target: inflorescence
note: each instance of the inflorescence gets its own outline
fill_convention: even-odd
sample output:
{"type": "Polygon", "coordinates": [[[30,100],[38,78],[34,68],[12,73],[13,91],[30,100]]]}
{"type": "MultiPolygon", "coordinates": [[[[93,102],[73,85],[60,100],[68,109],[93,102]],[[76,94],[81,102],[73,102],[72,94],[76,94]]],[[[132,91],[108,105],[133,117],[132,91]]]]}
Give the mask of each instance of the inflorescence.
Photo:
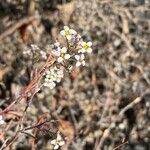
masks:
{"type": "MultiPolygon", "coordinates": [[[[55,62],[46,70],[43,76],[44,77],[42,81],[42,86],[47,87],[50,89],[52,89],[57,85],[55,84],[60,83],[64,76],[65,71],[71,72],[75,66],[76,67],[85,66],[86,64],[86,53],[92,53],[92,42],[85,42],[81,37],[75,30],[71,29],[67,26],[64,26],[63,30],[60,33],[64,40],[64,41],[53,43],[55,44],[49,45],[46,49],[47,51],[42,50],[36,45],[32,44],[31,47],[24,52],[25,56],[25,58],[32,58],[33,62],[37,62],[37,58],[42,60],[46,60],[47,59],[49,54],[53,56],[55,58],[55,62]]],[[[56,139],[52,140],[50,144],[54,145],[54,149],[58,149],[65,144],[65,142],[62,137],[60,133],[58,131],[56,139]]],[[[2,117],[3,116],[0,116],[0,125],[5,123],[2,117]]]]}
{"type": "Polygon", "coordinates": [[[68,26],[64,26],[64,28],[60,33],[65,39],[67,44],[62,46],[59,42],[54,43],[51,47],[52,48],[51,53],[56,59],[56,62],[47,72],[45,76],[44,83],[43,85],[52,89],[56,86],[56,83],[59,83],[64,76],[64,70],[66,69],[70,71],[71,71],[74,66],[78,67],[81,66],[85,66],[85,54],[88,53],[92,53],[92,47],[91,49],[92,43],[93,42],[84,42],[80,35],[74,30],[69,28],[68,26]]]}
{"type": "MultiPolygon", "coordinates": [[[[44,86],[49,88],[52,89],[56,86],[57,83],[60,83],[64,76],[64,72],[66,71],[71,72],[74,67],[85,66],[86,64],[85,59],[86,61],[86,53],[92,53],[92,42],[85,42],[81,37],[75,30],[71,29],[67,26],[64,26],[64,28],[60,33],[64,39],[64,41],[60,43],[58,41],[52,45],[50,45],[50,50],[49,52],[49,48],[47,52],[43,50],[42,50],[36,45],[31,44],[31,48],[24,51],[25,58],[29,59],[32,58],[31,61],[32,64],[36,63],[39,59],[43,60],[47,60],[48,64],[46,67],[44,65],[42,72],[41,70],[39,74],[38,75],[43,78],[39,78],[42,79],[42,84],[40,81],[41,86],[40,87],[44,86]],[[49,64],[49,56],[53,56],[54,57],[53,61],[54,60],[52,64],[49,64]]],[[[65,143],[64,139],[59,131],[58,130],[56,139],[52,140],[50,144],[54,145],[54,149],[59,149],[59,147],[63,146],[65,143]]],[[[0,115],[0,125],[6,124],[2,115],[0,115]]]]}

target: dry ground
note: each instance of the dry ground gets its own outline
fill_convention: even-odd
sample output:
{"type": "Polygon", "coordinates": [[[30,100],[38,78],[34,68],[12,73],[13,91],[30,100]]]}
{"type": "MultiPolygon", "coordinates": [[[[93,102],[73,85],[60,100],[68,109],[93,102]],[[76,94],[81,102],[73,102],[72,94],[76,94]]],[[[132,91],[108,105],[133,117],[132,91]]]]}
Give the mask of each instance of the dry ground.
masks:
{"type": "MultiPolygon", "coordinates": [[[[25,0],[1,0],[0,3],[0,108],[3,109],[10,103],[15,95],[25,86],[30,82],[30,75],[32,68],[32,59],[24,57],[23,53],[29,45],[33,43],[38,45],[41,49],[45,50],[47,46],[59,38],[58,34],[60,29],[65,25],[72,27],[82,35],[85,40],[93,41],[93,53],[88,58],[88,63],[85,67],[75,71],[70,75],[66,74],[64,79],[54,90],[44,89],[37,93],[30,107],[27,112],[27,117],[24,123],[25,127],[34,125],[37,121],[40,115],[47,113],[48,118],[61,120],[68,130],[64,134],[69,137],[74,137],[68,148],[70,150],[111,150],[115,149],[132,150],[149,150],[150,148],[150,52],[150,0],[55,0],[38,0],[34,2],[25,0]],[[20,26],[14,26],[19,22],[20,24],[25,16],[27,23],[20,26]],[[32,24],[27,16],[37,14],[39,17],[32,19],[32,24]]],[[[22,134],[11,147],[12,150],[31,150],[30,138],[22,134]]],[[[53,149],[49,143],[51,137],[41,134],[36,141],[36,150],[48,150],[53,149]]],[[[12,128],[7,132],[6,137],[12,137],[16,130],[12,128]]],[[[7,118],[6,122],[9,123],[11,119],[7,118]]],[[[22,103],[17,110],[22,109],[22,103]]],[[[39,62],[38,66],[44,62],[39,62]]],[[[13,122],[15,125],[15,118],[13,122]]]]}

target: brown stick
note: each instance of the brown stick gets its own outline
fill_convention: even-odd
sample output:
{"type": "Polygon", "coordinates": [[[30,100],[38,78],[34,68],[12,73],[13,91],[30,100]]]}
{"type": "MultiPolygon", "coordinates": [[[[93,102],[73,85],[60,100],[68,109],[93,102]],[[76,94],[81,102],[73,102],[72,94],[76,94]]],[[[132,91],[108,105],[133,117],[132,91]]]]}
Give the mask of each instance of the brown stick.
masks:
{"type": "Polygon", "coordinates": [[[8,106],[2,111],[1,110],[0,115],[8,112],[10,109],[11,108],[19,101],[24,98],[27,97],[28,93],[31,92],[32,92],[37,85],[39,81],[40,81],[43,76],[44,73],[49,67],[50,66],[55,62],[55,58],[50,55],[49,56],[46,62],[41,69],[35,76],[31,82],[21,91],[19,97],[16,99],[8,106]]]}

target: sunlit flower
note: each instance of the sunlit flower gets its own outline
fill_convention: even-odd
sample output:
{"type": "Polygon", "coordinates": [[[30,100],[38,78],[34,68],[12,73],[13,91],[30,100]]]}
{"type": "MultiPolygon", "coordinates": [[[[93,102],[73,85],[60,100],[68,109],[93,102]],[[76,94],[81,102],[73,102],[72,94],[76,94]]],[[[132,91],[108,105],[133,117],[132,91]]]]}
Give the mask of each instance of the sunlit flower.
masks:
{"type": "Polygon", "coordinates": [[[55,146],[54,147],[55,150],[64,145],[65,143],[62,137],[58,131],[56,139],[53,140],[52,139],[51,144],[55,146]]]}
{"type": "Polygon", "coordinates": [[[70,58],[70,54],[67,53],[67,48],[65,47],[63,47],[60,51],[58,55],[59,55],[58,59],[56,60],[60,63],[63,62],[65,60],[66,58],[66,60],[70,58]]]}
{"type": "MultiPolygon", "coordinates": [[[[51,89],[55,87],[57,82],[58,83],[61,82],[61,81],[64,76],[64,69],[65,69],[69,72],[71,72],[73,69],[74,62],[77,67],[81,66],[85,66],[85,53],[91,53],[92,51],[92,42],[84,42],[82,38],[75,30],[71,29],[67,26],[64,26],[63,30],[60,33],[61,35],[67,39],[66,42],[66,44],[63,44],[63,46],[57,41],[56,43],[52,44],[48,50],[50,49],[51,50],[50,53],[54,56],[55,56],[57,63],[53,63],[56,64],[55,67],[51,67],[51,69],[50,70],[46,72],[45,76],[44,85],[51,88],[51,89]],[[65,45],[67,45],[66,47],[62,47],[65,45]],[[63,69],[60,68],[62,67],[63,69]]],[[[45,54],[41,52],[41,56],[42,54],[44,58],[45,56],[45,54]]],[[[35,47],[35,48],[37,47],[33,46],[31,47],[35,47]]]]}
{"type": "Polygon", "coordinates": [[[82,65],[83,66],[85,66],[85,62],[84,58],[85,58],[84,54],[80,54],[82,55],[75,55],[75,59],[77,60],[76,65],[78,67],[82,65]]]}
{"type": "Polygon", "coordinates": [[[84,52],[91,53],[92,51],[92,47],[91,49],[92,43],[93,42],[86,42],[88,43],[84,42],[81,42],[81,49],[77,52],[82,53],[86,53],[84,52]]]}
{"type": "Polygon", "coordinates": [[[3,120],[3,116],[0,115],[0,125],[2,125],[6,122],[3,120]]]}
{"type": "Polygon", "coordinates": [[[67,26],[64,26],[64,30],[63,30],[59,33],[63,36],[64,36],[69,40],[71,40],[73,38],[71,37],[77,34],[77,32],[75,30],[71,29],[67,26]]]}

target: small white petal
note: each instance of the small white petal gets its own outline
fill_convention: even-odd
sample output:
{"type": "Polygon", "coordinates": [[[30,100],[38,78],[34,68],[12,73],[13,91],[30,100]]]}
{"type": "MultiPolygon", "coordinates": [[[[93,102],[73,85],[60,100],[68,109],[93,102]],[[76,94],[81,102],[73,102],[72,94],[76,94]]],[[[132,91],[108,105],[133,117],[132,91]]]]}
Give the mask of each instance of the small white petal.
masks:
{"type": "Polygon", "coordinates": [[[75,30],[71,29],[69,30],[71,34],[77,34],[77,32],[75,30]]]}
{"type": "Polygon", "coordinates": [[[65,31],[63,29],[61,32],[60,30],[60,34],[63,36],[65,36],[65,31]]]}
{"type": "Polygon", "coordinates": [[[63,140],[62,139],[62,138],[60,134],[57,134],[57,141],[63,140]]]}
{"type": "Polygon", "coordinates": [[[57,69],[56,65],[54,68],[52,68],[55,72],[57,69]]]}
{"type": "Polygon", "coordinates": [[[83,48],[81,49],[80,50],[81,53],[85,53],[87,51],[83,48]]]}
{"type": "Polygon", "coordinates": [[[56,81],[58,84],[61,80],[61,78],[57,78],[56,81]]]}
{"type": "Polygon", "coordinates": [[[86,44],[86,42],[81,42],[81,46],[84,47],[86,44]]]}
{"type": "Polygon", "coordinates": [[[31,44],[32,49],[35,50],[39,50],[39,47],[37,45],[33,44],[31,44]]]}
{"type": "Polygon", "coordinates": [[[84,60],[85,57],[84,54],[81,54],[80,58],[82,59],[80,60],[84,60]]]}
{"type": "Polygon", "coordinates": [[[55,68],[51,68],[50,70],[50,74],[53,74],[55,72],[55,68]]]}
{"type": "Polygon", "coordinates": [[[80,56],[79,55],[75,55],[75,59],[78,60],[80,59],[80,56]]]}
{"type": "Polygon", "coordinates": [[[69,31],[69,27],[68,26],[64,26],[64,30],[67,31],[69,31]]]}
{"type": "Polygon", "coordinates": [[[0,125],[3,125],[5,123],[2,119],[0,122],[0,125]]]}
{"type": "Polygon", "coordinates": [[[2,125],[6,122],[4,120],[0,120],[0,125],[2,125]]]}
{"type": "Polygon", "coordinates": [[[64,141],[60,141],[59,144],[61,146],[62,146],[66,143],[64,141]]]}
{"type": "Polygon", "coordinates": [[[66,35],[66,38],[69,40],[73,39],[72,38],[72,36],[70,35],[66,35]]]}
{"type": "Polygon", "coordinates": [[[53,81],[53,84],[50,84],[49,87],[51,89],[53,89],[56,85],[53,81]]]}
{"type": "Polygon", "coordinates": [[[64,59],[61,57],[60,57],[56,60],[60,63],[63,62],[64,59]]]}
{"type": "Polygon", "coordinates": [[[62,78],[64,77],[64,74],[59,74],[59,77],[62,78]]]}
{"type": "Polygon", "coordinates": [[[51,88],[49,89],[53,89],[56,85],[56,83],[52,81],[50,82],[46,82],[45,81],[44,86],[51,88]]]}
{"type": "Polygon", "coordinates": [[[64,46],[61,50],[61,53],[66,53],[67,52],[67,48],[65,47],[64,46]]]}
{"type": "Polygon", "coordinates": [[[85,61],[82,61],[82,66],[85,66],[85,61]]]}
{"type": "Polygon", "coordinates": [[[51,73],[48,73],[46,76],[47,79],[50,78],[51,74],[50,76],[51,73]]]}
{"type": "Polygon", "coordinates": [[[44,79],[46,83],[47,82],[50,80],[47,78],[44,79]]]}
{"type": "Polygon", "coordinates": [[[82,51],[80,50],[78,50],[78,53],[82,53],[82,51]]]}
{"type": "Polygon", "coordinates": [[[88,48],[87,51],[88,53],[92,53],[92,49],[90,48],[88,48]]]}
{"type": "Polygon", "coordinates": [[[51,72],[49,69],[46,73],[46,74],[50,74],[51,72]]]}
{"type": "Polygon", "coordinates": [[[60,45],[60,44],[61,43],[57,42],[53,44],[57,47],[61,46],[60,45]]]}
{"type": "Polygon", "coordinates": [[[87,42],[87,44],[90,48],[92,46],[92,42],[87,42]]]}
{"type": "Polygon", "coordinates": [[[50,78],[48,82],[51,83],[54,81],[52,77],[51,76],[51,80],[50,78]]]}
{"type": "Polygon", "coordinates": [[[56,51],[60,52],[61,48],[59,46],[58,48],[57,46],[56,51]]]}
{"type": "Polygon", "coordinates": [[[3,118],[0,114],[0,120],[4,119],[3,118]]]}
{"type": "Polygon", "coordinates": [[[54,150],[58,149],[59,147],[59,145],[57,143],[54,147],[54,150]]]}
{"type": "Polygon", "coordinates": [[[48,85],[48,83],[46,82],[43,84],[46,88],[48,85]]]}
{"type": "Polygon", "coordinates": [[[78,33],[77,38],[80,39],[81,37],[80,33],[79,35],[78,33]]]}
{"type": "Polygon", "coordinates": [[[50,142],[50,143],[54,145],[57,143],[56,139],[55,139],[50,142]]]}
{"type": "Polygon", "coordinates": [[[58,70],[57,73],[58,75],[62,75],[63,73],[63,71],[62,70],[58,70]]]}
{"type": "Polygon", "coordinates": [[[77,61],[76,64],[76,65],[78,68],[81,64],[81,62],[77,61]]]}
{"type": "Polygon", "coordinates": [[[58,74],[59,79],[60,78],[63,78],[64,74],[62,73],[63,74],[58,74]]]}
{"type": "Polygon", "coordinates": [[[51,53],[55,56],[57,57],[60,56],[60,51],[53,50],[51,53]]]}
{"type": "Polygon", "coordinates": [[[67,59],[71,58],[70,57],[70,54],[65,54],[64,58],[67,59]]]}

